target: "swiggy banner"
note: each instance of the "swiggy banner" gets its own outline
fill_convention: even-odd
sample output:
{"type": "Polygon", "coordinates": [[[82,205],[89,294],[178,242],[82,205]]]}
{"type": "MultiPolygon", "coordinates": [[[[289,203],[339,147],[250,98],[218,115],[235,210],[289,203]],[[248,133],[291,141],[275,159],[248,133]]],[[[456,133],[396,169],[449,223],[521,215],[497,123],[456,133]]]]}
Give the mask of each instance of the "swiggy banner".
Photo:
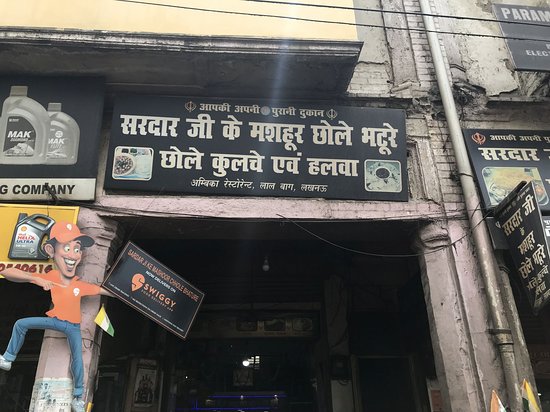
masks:
{"type": "Polygon", "coordinates": [[[126,303],[160,325],[181,338],[185,339],[198,311],[205,294],[132,243],[128,242],[104,281],[102,286],[126,303]]]}
{"type": "Polygon", "coordinates": [[[15,204],[0,204],[0,251],[0,271],[10,267],[15,267],[24,271],[42,273],[47,272],[53,268],[51,260],[42,252],[42,244],[48,239],[50,229],[56,221],[62,221],[76,223],[79,211],[79,207],[69,207],[15,204]]]}

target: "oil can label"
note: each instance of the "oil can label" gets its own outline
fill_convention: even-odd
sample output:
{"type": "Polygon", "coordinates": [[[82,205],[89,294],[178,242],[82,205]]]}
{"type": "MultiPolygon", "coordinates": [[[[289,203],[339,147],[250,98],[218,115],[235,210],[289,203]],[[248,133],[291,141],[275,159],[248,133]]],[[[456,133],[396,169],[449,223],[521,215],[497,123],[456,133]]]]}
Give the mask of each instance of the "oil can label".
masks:
{"type": "Polygon", "coordinates": [[[37,256],[40,239],[38,235],[32,231],[26,226],[21,226],[17,231],[13,238],[11,255],[15,258],[33,258],[37,256]]]}
{"type": "Polygon", "coordinates": [[[30,122],[24,118],[19,116],[10,116],[7,120],[6,133],[3,150],[5,156],[22,157],[32,157],[35,151],[36,137],[36,132],[30,122]]]}

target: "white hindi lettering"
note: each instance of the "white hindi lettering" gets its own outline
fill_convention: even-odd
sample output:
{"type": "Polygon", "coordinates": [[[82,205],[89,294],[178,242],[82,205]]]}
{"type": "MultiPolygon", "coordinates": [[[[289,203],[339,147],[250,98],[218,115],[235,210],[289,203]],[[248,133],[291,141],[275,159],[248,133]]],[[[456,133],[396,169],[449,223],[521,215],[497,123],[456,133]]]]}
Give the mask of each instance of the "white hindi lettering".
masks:
{"type": "Polygon", "coordinates": [[[525,216],[527,216],[532,212],[535,210],[534,198],[532,195],[528,194],[525,198],[525,202],[522,205],[524,209],[525,216]]]}
{"type": "Polygon", "coordinates": [[[222,136],[229,140],[234,140],[240,137],[241,131],[240,127],[243,123],[230,114],[226,117],[230,120],[222,120],[220,123],[223,125],[222,130],[222,136]]]}
{"type": "Polygon", "coordinates": [[[202,169],[201,161],[204,154],[200,152],[194,147],[190,147],[188,152],[182,152],[175,146],[170,146],[171,151],[163,150],[159,151],[161,158],[161,168],[173,168],[191,170],[191,169],[200,170],[202,169]]]}
{"type": "Polygon", "coordinates": [[[313,132],[313,143],[320,145],[343,145],[350,146],[352,145],[351,134],[354,128],[349,126],[343,121],[338,122],[340,126],[334,126],[324,120],[321,120],[322,125],[310,125],[313,132]]]}
{"type": "Polygon", "coordinates": [[[326,176],[328,175],[337,176],[341,175],[346,176],[358,176],[358,160],[342,159],[307,158],[308,164],[308,171],[310,175],[316,175],[320,174],[326,176]]]}
{"type": "Polygon", "coordinates": [[[235,188],[242,188],[253,189],[253,182],[251,181],[245,181],[244,179],[230,180],[226,178],[224,182],[224,187],[235,188]]]}
{"type": "Polygon", "coordinates": [[[362,142],[369,145],[371,147],[377,147],[380,154],[385,155],[389,155],[393,152],[389,148],[397,148],[396,138],[398,130],[394,128],[388,123],[383,123],[384,128],[362,128],[362,142]]]}
{"type": "Polygon", "coordinates": [[[204,111],[228,112],[229,112],[231,108],[230,104],[226,103],[217,104],[211,103],[201,103],[200,106],[199,110],[204,111]]]}
{"type": "Polygon", "coordinates": [[[177,131],[176,129],[180,120],[179,118],[150,116],[128,115],[119,115],[122,121],[121,126],[123,135],[139,135],[144,136],[148,134],[159,137],[177,137],[177,131]]]}
{"type": "Polygon", "coordinates": [[[205,187],[218,187],[219,181],[217,180],[208,180],[203,177],[199,177],[198,179],[193,179],[190,184],[194,187],[204,186],[205,187]]]}
{"type": "Polygon", "coordinates": [[[260,189],[267,190],[274,190],[275,188],[276,183],[270,182],[260,182],[260,189]]]}
{"type": "Polygon", "coordinates": [[[482,157],[486,160],[501,160],[536,161],[540,160],[537,154],[537,149],[535,148],[520,149],[514,148],[477,148],[480,152],[482,157]]]}
{"type": "Polygon", "coordinates": [[[545,249],[545,245],[541,244],[537,244],[537,248],[533,254],[533,259],[536,264],[542,266],[544,263],[544,259],[546,258],[545,249]]]}
{"type": "Polygon", "coordinates": [[[313,184],[302,184],[301,187],[301,191],[314,192],[314,191],[321,192],[327,192],[328,186],[329,185],[313,184]]]}
{"type": "Polygon", "coordinates": [[[535,249],[534,248],[534,241],[535,243],[534,234],[532,230],[525,238],[522,242],[518,247],[519,251],[523,256],[527,251],[535,249]]]}
{"type": "Polygon", "coordinates": [[[293,174],[299,174],[299,163],[301,159],[300,157],[289,157],[275,156],[271,156],[273,167],[273,172],[280,174],[285,172],[289,172],[293,174]]]}
{"type": "Polygon", "coordinates": [[[299,110],[299,114],[300,118],[304,119],[308,117],[322,117],[325,115],[325,111],[321,109],[310,109],[304,108],[299,110]]]}
{"type": "Polygon", "coordinates": [[[506,236],[509,236],[523,221],[521,215],[521,210],[517,210],[502,226],[503,231],[504,230],[506,236]]]}
{"type": "Polygon", "coordinates": [[[296,112],[295,108],[291,106],[284,108],[280,108],[272,107],[271,109],[271,113],[274,118],[278,117],[282,115],[294,116],[296,112]]]}
{"type": "Polygon", "coordinates": [[[260,106],[258,105],[247,106],[241,105],[236,105],[234,109],[235,113],[250,113],[259,114],[260,112],[260,106]]]}
{"type": "Polygon", "coordinates": [[[212,120],[210,114],[199,114],[196,119],[186,119],[186,122],[191,124],[191,128],[187,132],[188,137],[203,139],[212,139],[212,127],[216,120],[212,120]]]}
{"type": "Polygon", "coordinates": [[[248,172],[250,171],[263,172],[262,166],[262,162],[265,156],[261,156],[258,152],[251,150],[249,155],[233,154],[211,153],[212,162],[212,166],[214,170],[213,174],[219,177],[223,177],[227,175],[227,169],[237,172],[236,171],[248,172]]]}
{"type": "Polygon", "coordinates": [[[292,124],[253,122],[249,122],[250,127],[251,125],[250,138],[257,138],[261,142],[267,141],[268,142],[284,143],[284,148],[289,151],[296,151],[297,149],[295,142],[300,144],[303,143],[302,135],[305,125],[292,124]]]}
{"type": "Polygon", "coordinates": [[[530,273],[534,270],[534,267],[531,258],[527,257],[526,257],[519,267],[519,272],[523,279],[526,279],[530,273]]]}

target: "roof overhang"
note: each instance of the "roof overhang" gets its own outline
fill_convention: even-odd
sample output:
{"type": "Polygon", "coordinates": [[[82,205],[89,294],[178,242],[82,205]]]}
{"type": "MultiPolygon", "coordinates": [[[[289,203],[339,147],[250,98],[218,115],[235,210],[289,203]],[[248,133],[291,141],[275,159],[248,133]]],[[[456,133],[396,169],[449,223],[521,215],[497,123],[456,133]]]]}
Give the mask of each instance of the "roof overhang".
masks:
{"type": "Polygon", "coordinates": [[[352,41],[303,40],[241,37],[212,37],[110,32],[4,28],[0,32],[0,75],[104,76],[110,91],[153,92],[157,93],[219,96],[297,98],[328,98],[340,96],[347,91],[363,42],[352,41]]]}

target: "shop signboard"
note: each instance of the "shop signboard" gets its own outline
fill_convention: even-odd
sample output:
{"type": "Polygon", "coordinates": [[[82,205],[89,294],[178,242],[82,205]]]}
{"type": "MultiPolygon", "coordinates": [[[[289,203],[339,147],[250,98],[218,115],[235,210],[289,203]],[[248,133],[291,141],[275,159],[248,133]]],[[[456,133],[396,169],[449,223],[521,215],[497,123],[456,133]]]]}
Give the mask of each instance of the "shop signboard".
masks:
{"type": "Polygon", "coordinates": [[[58,199],[77,200],[93,200],[95,196],[100,130],[102,118],[104,94],[103,90],[104,84],[103,80],[98,78],[69,78],[1,77],[0,82],[0,100],[2,107],[0,122],[0,201],[29,201],[58,199]]]}
{"type": "Polygon", "coordinates": [[[105,188],[109,190],[144,191],[155,193],[174,193],[241,196],[268,196],[397,201],[408,201],[405,114],[403,110],[340,106],[336,105],[324,106],[292,102],[269,102],[257,100],[203,99],[164,96],[120,96],[115,101],[105,181],[105,188]]]}
{"type": "Polygon", "coordinates": [[[43,242],[47,240],[51,226],[57,221],[76,223],[79,211],[79,207],[52,206],[13,204],[0,204],[0,251],[0,271],[10,267],[14,267],[32,273],[45,273],[53,268],[51,260],[41,252],[43,242]]]}
{"type": "Polygon", "coordinates": [[[534,313],[537,314],[543,306],[547,304],[550,299],[550,276],[549,272],[550,260],[550,253],[539,208],[536,200],[535,185],[530,182],[522,186],[520,184],[495,210],[495,216],[504,234],[509,246],[510,253],[527,294],[534,313]]]}
{"type": "Polygon", "coordinates": [[[494,13],[500,22],[501,29],[504,35],[514,63],[518,70],[535,71],[550,71],[550,8],[546,7],[531,7],[522,5],[500,4],[493,4],[494,13]]]}
{"type": "Polygon", "coordinates": [[[481,129],[464,129],[463,133],[470,159],[476,174],[485,207],[489,209],[496,206],[522,181],[533,181],[537,201],[543,214],[550,214],[550,131],[481,129]]]}
{"type": "Polygon", "coordinates": [[[185,339],[204,297],[205,294],[131,242],[128,242],[122,251],[103,282],[102,286],[124,302],[179,337],[185,339]]]}

